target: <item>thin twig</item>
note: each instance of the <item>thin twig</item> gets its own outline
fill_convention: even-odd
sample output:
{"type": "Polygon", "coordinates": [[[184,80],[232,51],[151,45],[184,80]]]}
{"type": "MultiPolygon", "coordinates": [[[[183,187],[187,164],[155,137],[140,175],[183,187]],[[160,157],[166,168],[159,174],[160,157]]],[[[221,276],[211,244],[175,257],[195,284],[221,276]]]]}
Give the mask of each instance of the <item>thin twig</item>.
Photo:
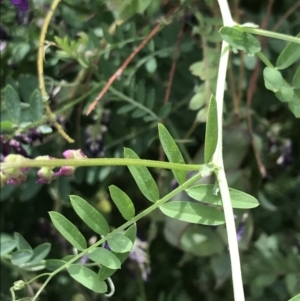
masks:
{"type": "MultiPolygon", "coordinates": [[[[253,134],[253,127],[251,110],[251,106],[252,100],[256,90],[257,85],[258,77],[259,76],[261,67],[260,60],[257,60],[255,68],[251,76],[249,87],[247,93],[247,115],[248,129],[251,141],[252,146],[257,163],[262,177],[265,178],[266,176],[266,170],[261,158],[259,152],[256,147],[253,134]]],[[[264,29],[267,27],[269,16],[270,16],[272,7],[274,3],[274,0],[269,0],[267,10],[267,12],[261,24],[261,28],[264,29]]],[[[262,50],[264,47],[266,42],[266,38],[261,36],[260,40],[262,50]]]]}
{"type": "Polygon", "coordinates": [[[104,95],[108,90],[109,88],[117,78],[121,76],[121,75],[128,65],[136,55],[151,39],[160,29],[161,28],[161,24],[157,24],[156,26],[142,42],[129,56],[124,62],[110,78],[105,86],[101,91],[93,102],[89,107],[87,111],[86,115],[89,115],[95,108],[97,104],[104,95]]]}
{"type": "MultiPolygon", "coordinates": [[[[108,90],[109,88],[113,83],[123,72],[132,60],[137,54],[139,52],[140,52],[156,33],[160,30],[162,26],[161,22],[159,22],[152,30],[148,35],[140,44],[129,56],[124,62],[117,70],[109,79],[104,87],[93,102],[89,107],[87,111],[86,115],[89,115],[95,108],[97,104],[104,95],[108,90]]],[[[172,14],[174,11],[173,9],[172,14]]]]}
{"type": "MultiPolygon", "coordinates": [[[[37,65],[38,72],[39,86],[41,93],[43,99],[46,100],[48,99],[48,95],[46,91],[44,79],[44,64],[43,66],[44,58],[44,48],[45,38],[47,33],[48,27],[56,9],[59,4],[61,0],[54,0],[52,3],[51,7],[46,16],[41,30],[38,48],[38,52],[37,65]]],[[[47,101],[45,104],[46,111],[49,117],[52,121],[59,134],[66,140],[70,143],[74,143],[74,140],[68,136],[68,134],[64,131],[62,126],[56,121],[56,117],[54,113],[52,111],[47,101]]]]}
{"type": "Polygon", "coordinates": [[[300,0],[295,3],[294,4],[294,5],[287,10],[285,14],[283,14],[276,24],[274,26],[272,29],[272,31],[277,31],[277,29],[281,26],[285,19],[287,19],[300,5],[300,0]]]}
{"type": "Polygon", "coordinates": [[[167,104],[169,101],[172,85],[177,63],[179,50],[181,42],[184,29],[184,22],[182,22],[178,35],[176,44],[174,52],[173,57],[172,65],[170,70],[168,83],[166,91],[164,100],[164,104],[167,104]]]}

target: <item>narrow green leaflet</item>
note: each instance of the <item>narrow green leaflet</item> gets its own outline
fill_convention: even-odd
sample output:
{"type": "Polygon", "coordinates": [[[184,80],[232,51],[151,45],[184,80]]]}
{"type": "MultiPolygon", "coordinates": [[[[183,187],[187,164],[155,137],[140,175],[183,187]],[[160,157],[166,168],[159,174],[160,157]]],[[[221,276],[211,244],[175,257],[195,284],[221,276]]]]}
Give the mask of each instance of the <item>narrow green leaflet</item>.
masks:
{"type": "MultiPolygon", "coordinates": [[[[151,174],[147,168],[143,166],[128,166],[128,168],[143,195],[150,201],[152,202],[156,202],[159,198],[159,193],[158,188],[151,174]]],[[[132,150],[128,148],[124,148],[124,158],[136,159],[139,160],[139,158],[137,154],[132,150]]]]}
{"type": "Polygon", "coordinates": [[[51,220],[55,227],[67,241],[68,241],[77,249],[81,251],[87,248],[87,244],[85,239],[84,237],[74,224],[72,223],[61,214],[56,212],[51,211],[53,212],[49,212],[49,213],[51,220]]]}
{"type": "Polygon", "coordinates": [[[287,301],[300,301],[300,294],[297,295],[287,301]]]}
{"type": "Polygon", "coordinates": [[[21,114],[21,103],[18,94],[12,86],[8,84],[5,89],[4,91],[4,95],[6,107],[7,112],[9,117],[14,123],[18,124],[20,120],[21,114]]]}
{"type": "Polygon", "coordinates": [[[115,185],[110,185],[109,188],[110,194],[113,201],[122,215],[126,220],[131,220],[135,215],[135,210],[133,202],[131,200],[128,195],[115,185]]]}
{"type": "Polygon", "coordinates": [[[297,89],[300,89],[300,65],[299,65],[293,77],[292,82],[292,86],[297,89]]]}
{"type": "Polygon", "coordinates": [[[36,89],[32,94],[30,100],[30,113],[32,121],[34,122],[38,121],[42,118],[44,109],[44,105],[42,97],[39,89],[36,89]]]}
{"type": "Polygon", "coordinates": [[[107,235],[110,231],[109,225],[108,224],[106,220],[101,213],[96,210],[96,209],[83,199],[78,196],[72,195],[71,194],[70,199],[72,206],[77,214],[92,230],[101,235],[107,235]]]}
{"type": "MultiPolygon", "coordinates": [[[[159,138],[163,149],[169,161],[174,163],[185,164],[183,157],[178,147],[170,134],[163,124],[159,123],[158,126],[159,138]]],[[[184,171],[172,170],[173,173],[175,178],[179,184],[183,184],[186,180],[186,172],[184,171]]]]}
{"type": "Polygon", "coordinates": [[[105,293],[107,290],[107,286],[105,282],[99,279],[97,274],[88,268],[80,265],[74,264],[75,265],[71,265],[68,269],[68,271],[71,277],[81,284],[89,289],[98,293],[105,293]]]}
{"type": "MultiPolygon", "coordinates": [[[[198,201],[211,204],[216,205],[222,206],[222,201],[220,193],[216,194],[213,193],[214,185],[208,184],[201,184],[190,187],[186,190],[187,194],[192,198],[198,201]]],[[[230,197],[231,199],[231,203],[233,208],[246,209],[256,208],[259,204],[258,200],[252,196],[244,192],[229,188],[230,197]]]]}
{"type": "Polygon", "coordinates": [[[9,253],[13,250],[14,250],[17,245],[17,242],[15,240],[11,239],[7,239],[3,241],[1,241],[0,246],[0,256],[3,256],[9,253]]]}
{"type": "Polygon", "coordinates": [[[184,201],[171,201],[160,206],[160,210],[166,215],[173,218],[191,223],[207,225],[217,225],[224,224],[225,220],[223,212],[211,207],[206,206],[201,204],[184,201]]]}
{"type": "Polygon", "coordinates": [[[22,250],[19,250],[12,254],[11,260],[12,264],[16,265],[20,265],[25,263],[29,261],[31,258],[33,254],[33,251],[26,249],[22,250]]]}
{"type": "Polygon", "coordinates": [[[121,263],[119,259],[110,251],[104,248],[100,247],[98,248],[92,250],[92,251],[88,253],[88,257],[93,261],[106,267],[112,269],[120,269],[121,265],[121,263]]]}
{"type": "MultiPolygon", "coordinates": [[[[296,43],[290,42],[282,51],[278,57],[276,63],[276,67],[281,70],[287,68],[297,61],[300,57],[300,44],[296,43]]],[[[300,37],[300,33],[298,33],[297,37],[300,37]]]]}
{"type": "MultiPolygon", "coordinates": [[[[117,270],[118,269],[112,269],[105,267],[107,266],[102,266],[99,271],[98,274],[98,276],[100,280],[104,280],[113,275],[117,270]]],[[[136,224],[133,224],[132,226],[125,231],[124,235],[129,238],[133,245],[136,237],[137,229],[136,224]]],[[[119,259],[121,264],[126,260],[130,253],[131,252],[128,252],[124,253],[115,253],[116,257],[119,259]]]]}
{"type": "Polygon", "coordinates": [[[274,92],[278,92],[280,90],[284,87],[284,81],[282,76],[280,72],[275,68],[269,67],[265,67],[263,71],[263,74],[265,86],[268,90],[270,90],[274,92]]]}
{"type": "Polygon", "coordinates": [[[22,249],[26,250],[24,249],[32,250],[31,246],[29,244],[25,239],[25,238],[18,233],[16,231],[14,234],[14,240],[16,240],[17,244],[17,249],[20,250],[22,249]]]}
{"type": "Polygon", "coordinates": [[[243,32],[238,26],[233,26],[235,27],[222,27],[219,31],[221,35],[223,40],[227,42],[230,46],[236,49],[245,51],[248,54],[252,55],[260,51],[261,47],[259,41],[254,37],[251,34],[243,32]]]}
{"type": "Polygon", "coordinates": [[[30,261],[26,263],[22,264],[18,267],[22,267],[23,270],[34,272],[42,270],[46,268],[46,261],[44,260],[39,261],[41,262],[35,263],[31,263],[30,261]]]}
{"type": "Polygon", "coordinates": [[[216,98],[212,95],[210,99],[209,105],[208,112],[206,127],[205,140],[204,155],[204,159],[205,163],[209,163],[211,160],[213,156],[216,149],[218,138],[218,128],[217,123],[218,125],[217,118],[218,118],[217,113],[217,107],[216,98]]]}
{"type": "Polygon", "coordinates": [[[117,233],[107,240],[107,242],[110,248],[113,252],[119,253],[123,253],[128,252],[132,249],[133,243],[128,237],[123,234],[117,233]]]}
{"type": "Polygon", "coordinates": [[[34,248],[33,253],[33,255],[31,259],[30,258],[30,263],[33,264],[37,263],[44,259],[48,256],[49,253],[51,248],[51,244],[49,243],[44,243],[34,248]]]}
{"type": "Polygon", "coordinates": [[[286,86],[282,87],[279,91],[275,93],[275,95],[280,101],[285,102],[289,102],[293,99],[294,95],[294,91],[293,87],[290,86],[286,84],[286,86]]]}
{"type": "Polygon", "coordinates": [[[293,98],[288,104],[289,109],[290,109],[295,116],[296,118],[300,118],[300,97],[298,97],[295,93],[293,98]]]}
{"type": "MultiPolygon", "coordinates": [[[[198,110],[204,106],[206,102],[205,92],[204,94],[202,91],[198,91],[191,99],[189,103],[189,109],[194,110],[198,110]]],[[[201,87],[204,86],[203,84],[201,87]]]]}
{"type": "Polygon", "coordinates": [[[51,270],[49,271],[54,271],[59,268],[63,266],[63,265],[67,263],[66,261],[58,259],[47,259],[46,262],[46,269],[51,270]]]}

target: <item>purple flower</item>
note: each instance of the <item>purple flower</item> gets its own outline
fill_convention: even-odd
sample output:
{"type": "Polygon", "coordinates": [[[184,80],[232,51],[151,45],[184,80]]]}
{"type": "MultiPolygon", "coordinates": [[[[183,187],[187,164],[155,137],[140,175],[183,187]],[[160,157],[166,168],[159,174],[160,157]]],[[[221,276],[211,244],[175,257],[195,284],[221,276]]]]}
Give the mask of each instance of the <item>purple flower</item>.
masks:
{"type": "MultiPolygon", "coordinates": [[[[16,6],[22,11],[27,11],[29,7],[28,0],[10,0],[12,4],[16,6]]],[[[3,0],[0,0],[0,2],[3,2],[3,0]]]]}
{"type": "Polygon", "coordinates": [[[135,261],[139,268],[141,272],[142,279],[147,282],[150,272],[150,260],[147,252],[148,244],[146,241],[143,241],[138,238],[136,238],[131,251],[129,257],[132,261],[135,261]]]}
{"type": "Polygon", "coordinates": [[[246,222],[248,218],[248,213],[244,213],[242,217],[242,219],[238,225],[237,228],[237,240],[238,242],[241,241],[243,235],[245,231],[246,226],[246,222]]]}

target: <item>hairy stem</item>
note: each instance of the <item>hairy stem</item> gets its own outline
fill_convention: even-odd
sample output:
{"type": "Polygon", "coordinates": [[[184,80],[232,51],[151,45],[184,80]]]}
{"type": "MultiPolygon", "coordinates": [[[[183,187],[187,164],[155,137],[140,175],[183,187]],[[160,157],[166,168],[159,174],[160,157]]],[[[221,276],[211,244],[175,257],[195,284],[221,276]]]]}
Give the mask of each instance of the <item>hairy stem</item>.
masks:
{"type": "MultiPolygon", "coordinates": [[[[229,56],[229,46],[224,40],[222,43],[221,54],[218,73],[216,97],[218,114],[218,140],[216,149],[212,162],[220,168],[216,172],[217,179],[222,199],[225,218],[231,264],[232,275],[234,296],[235,301],[245,301],[243,286],[240,261],[234,216],[230,198],[229,189],[224,169],[222,149],[222,131],[223,109],[223,103],[227,69],[229,56]]],[[[226,0],[218,0],[223,20],[224,26],[233,26],[234,22],[232,19],[228,4],[226,0]]]]}
{"type": "Polygon", "coordinates": [[[20,162],[13,162],[1,163],[1,170],[4,170],[8,168],[13,168],[36,167],[50,167],[73,166],[77,167],[100,166],[144,166],[148,167],[170,169],[174,170],[191,171],[197,171],[202,168],[203,165],[195,164],[181,164],[168,162],[164,162],[151,160],[133,159],[121,158],[99,158],[97,159],[59,159],[43,160],[25,159],[20,162]]]}

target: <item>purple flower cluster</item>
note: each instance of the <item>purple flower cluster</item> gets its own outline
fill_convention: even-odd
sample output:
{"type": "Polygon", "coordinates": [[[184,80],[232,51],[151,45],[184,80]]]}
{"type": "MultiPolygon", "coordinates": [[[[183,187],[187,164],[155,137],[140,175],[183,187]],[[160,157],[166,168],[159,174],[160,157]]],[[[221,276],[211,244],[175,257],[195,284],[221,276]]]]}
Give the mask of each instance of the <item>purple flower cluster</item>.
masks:
{"type": "Polygon", "coordinates": [[[13,149],[16,153],[28,158],[30,157],[27,153],[22,144],[30,145],[34,143],[35,141],[39,141],[42,142],[43,140],[43,135],[38,129],[34,128],[31,128],[28,133],[24,133],[16,134],[13,138],[9,138],[3,135],[0,136],[0,142],[1,148],[0,157],[0,161],[3,161],[4,157],[5,157],[10,154],[11,150],[13,149]]]}
{"type": "MultiPolygon", "coordinates": [[[[10,154],[4,158],[4,162],[8,163],[11,162],[16,162],[23,163],[24,167],[20,168],[15,168],[13,167],[0,170],[0,182],[2,188],[5,184],[14,185],[20,184],[26,181],[26,173],[30,168],[26,167],[26,163],[27,159],[23,156],[18,154],[10,154]]],[[[47,184],[58,177],[71,176],[75,173],[76,167],[72,166],[62,166],[57,172],[53,171],[54,167],[49,167],[45,166],[40,168],[37,173],[38,177],[37,183],[42,184],[47,184]]],[[[62,155],[67,159],[81,159],[86,158],[85,154],[80,150],[66,150],[62,155]]],[[[34,159],[37,160],[51,160],[56,158],[48,156],[40,156],[34,159]]]]}
{"type": "MultiPolygon", "coordinates": [[[[22,11],[27,11],[29,7],[28,0],[10,0],[12,4],[16,6],[22,11]]],[[[0,3],[4,1],[2,0],[0,0],[0,3]]]]}
{"type": "Polygon", "coordinates": [[[149,256],[147,252],[148,247],[148,243],[145,241],[140,240],[137,236],[136,238],[133,247],[130,253],[129,258],[134,262],[135,262],[140,270],[142,279],[147,282],[150,272],[150,261],[149,256]]]}
{"type": "Polygon", "coordinates": [[[109,124],[111,116],[111,111],[108,109],[103,109],[101,113],[101,115],[96,115],[94,116],[94,120],[95,124],[90,125],[86,128],[85,133],[85,142],[86,148],[91,157],[95,157],[95,158],[104,156],[105,149],[104,144],[104,137],[108,129],[107,130],[107,125],[109,124]],[[98,123],[99,121],[98,119],[100,119],[100,124],[98,123]]]}

